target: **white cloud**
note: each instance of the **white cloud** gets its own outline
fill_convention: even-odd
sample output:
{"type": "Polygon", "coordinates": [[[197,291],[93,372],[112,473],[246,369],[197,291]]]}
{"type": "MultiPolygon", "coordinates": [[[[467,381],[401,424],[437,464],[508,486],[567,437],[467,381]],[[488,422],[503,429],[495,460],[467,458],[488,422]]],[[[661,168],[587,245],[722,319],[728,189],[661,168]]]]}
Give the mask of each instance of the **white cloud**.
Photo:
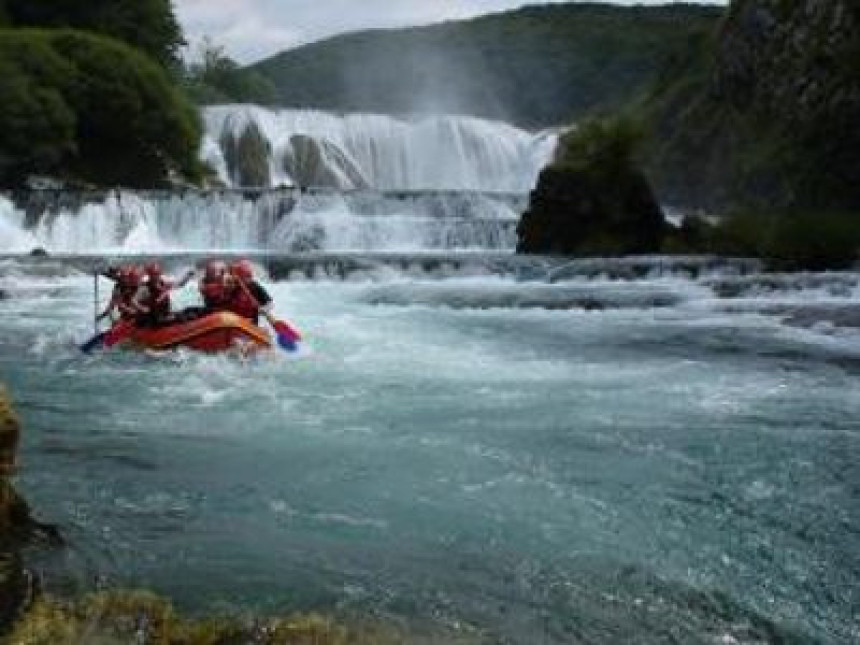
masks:
{"type": "MultiPolygon", "coordinates": [[[[224,46],[230,56],[243,63],[251,62],[290,48],[340,33],[368,28],[391,27],[428,24],[450,19],[459,19],[514,8],[527,3],[523,0],[174,0],[175,9],[189,42],[192,58],[204,35],[210,37],[215,44],[224,46]]],[[[645,4],[665,3],[665,0],[626,0],[624,4],[640,3],[645,4]]],[[[554,3],[565,0],[547,0],[554,3]]],[[[708,1],[724,4],[720,0],[708,1]]]]}

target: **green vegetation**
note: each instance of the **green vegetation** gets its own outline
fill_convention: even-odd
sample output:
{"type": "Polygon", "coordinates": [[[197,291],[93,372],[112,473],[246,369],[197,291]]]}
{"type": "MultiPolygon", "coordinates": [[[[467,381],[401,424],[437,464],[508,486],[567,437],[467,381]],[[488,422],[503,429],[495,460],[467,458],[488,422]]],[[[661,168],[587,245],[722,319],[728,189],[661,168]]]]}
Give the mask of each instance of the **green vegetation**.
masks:
{"type": "Polygon", "coordinates": [[[860,161],[860,130],[855,126],[860,103],[860,19],[852,4],[841,0],[817,5],[809,14],[802,3],[735,0],[719,30],[688,42],[687,55],[671,60],[654,88],[635,108],[653,128],[646,154],[648,169],[663,199],[675,204],[718,210],[860,210],[860,185],[855,174],[860,161]]]}
{"type": "Polygon", "coordinates": [[[216,46],[207,39],[202,49],[201,62],[189,65],[185,72],[185,80],[186,90],[195,102],[202,105],[238,103],[272,104],[275,99],[275,89],[272,83],[260,73],[240,67],[237,63],[225,55],[222,47],[216,46]]]}
{"type": "MultiPolygon", "coordinates": [[[[76,28],[109,36],[125,42],[141,50],[165,67],[175,67],[179,61],[179,50],[185,44],[180,27],[173,12],[170,0],[3,0],[6,14],[13,24],[21,27],[76,28]]],[[[0,5],[0,17],[4,12],[0,5]]]]}
{"type": "Polygon", "coordinates": [[[457,634],[414,638],[393,625],[374,622],[346,625],[331,618],[314,614],[265,619],[255,618],[231,618],[190,620],[182,618],[167,600],[148,592],[116,592],[92,594],[78,602],[65,602],[40,597],[15,625],[5,642],[11,645],[77,645],[81,643],[104,645],[125,645],[129,643],[151,643],[161,645],[243,645],[253,643],[260,645],[405,645],[411,642],[443,642],[452,645],[465,645],[478,642],[476,638],[457,634]]]}
{"type": "Polygon", "coordinates": [[[285,106],[398,113],[428,111],[456,112],[503,119],[528,127],[563,124],[597,107],[608,108],[622,104],[648,84],[671,56],[693,36],[714,29],[722,8],[679,4],[659,7],[624,7],[578,4],[535,6],[472,20],[411,29],[367,31],[338,37],[279,54],[250,68],[269,78],[277,89],[277,102],[285,106]]]}
{"type": "Polygon", "coordinates": [[[145,55],[113,39],[73,30],[0,29],[0,90],[4,99],[0,104],[0,184],[19,185],[29,174],[46,174],[98,184],[144,187],[162,185],[171,176],[195,177],[200,173],[197,152],[202,128],[195,110],[176,89],[166,72],[145,55]]]}
{"type": "Polygon", "coordinates": [[[775,270],[848,268],[860,258],[860,182],[856,181],[860,158],[860,132],[855,124],[860,108],[860,13],[854,3],[841,0],[819,4],[757,0],[734,0],[718,30],[688,41],[686,55],[671,59],[651,90],[628,108],[649,126],[643,159],[664,203],[730,214],[716,225],[691,218],[667,239],[665,250],[763,256],[775,270]]]}
{"type": "Polygon", "coordinates": [[[643,137],[641,125],[632,119],[622,116],[606,118],[589,118],[561,137],[554,161],[554,165],[575,170],[580,170],[607,177],[618,177],[633,170],[635,164],[634,155],[643,137]]]}
{"type": "Polygon", "coordinates": [[[179,69],[178,52],[184,41],[169,0],[0,0],[0,129],[0,186],[21,186],[31,175],[49,175],[77,183],[139,187],[158,187],[179,179],[197,181],[201,174],[198,152],[202,129],[198,113],[174,83],[179,69]]]}
{"type": "Polygon", "coordinates": [[[860,260],[860,220],[854,212],[787,212],[771,210],[763,213],[737,212],[713,224],[699,217],[686,217],[678,230],[672,231],[665,241],[663,251],[670,253],[709,253],[732,256],[751,256],[763,258],[770,269],[786,271],[807,270],[836,270],[849,268],[860,260]]]}

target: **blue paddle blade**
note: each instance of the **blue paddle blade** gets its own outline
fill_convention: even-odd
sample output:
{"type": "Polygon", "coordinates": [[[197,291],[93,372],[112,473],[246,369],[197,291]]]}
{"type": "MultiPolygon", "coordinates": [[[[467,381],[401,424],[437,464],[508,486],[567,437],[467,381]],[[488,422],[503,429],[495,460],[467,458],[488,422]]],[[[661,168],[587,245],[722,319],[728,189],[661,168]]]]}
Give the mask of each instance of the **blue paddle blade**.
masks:
{"type": "Polygon", "coordinates": [[[278,343],[280,347],[289,352],[293,352],[297,350],[298,346],[294,339],[285,334],[279,333],[278,332],[277,337],[278,343]]]}
{"type": "Polygon", "coordinates": [[[102,332],[95,335],[79,347],[81,351],[85,353],[89,353],[96,349],[101,348],[103,344],[105,336],[107,332],[102,332]]]}

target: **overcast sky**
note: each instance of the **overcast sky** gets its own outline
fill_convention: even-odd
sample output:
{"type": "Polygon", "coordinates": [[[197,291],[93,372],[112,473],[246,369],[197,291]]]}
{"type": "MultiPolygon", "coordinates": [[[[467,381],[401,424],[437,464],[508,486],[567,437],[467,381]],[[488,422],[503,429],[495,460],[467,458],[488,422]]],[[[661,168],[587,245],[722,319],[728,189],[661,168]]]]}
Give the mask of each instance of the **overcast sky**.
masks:
{"type": "MultiPolygon", "coordinates": [[[[228,55],[243,63],[249,63],[290,48],[340,33],[375,27],[393,27],[428,24],[450,19],[459,19],[536,3],[522,0],[174,0],[175,9],[190,44],[188,58],[195,58],[204,34],[209,36],[215,44],[224,46],[228,55]]],[[[628,0],[617,4],[666,4],[667,0],[628,0]]],[[[713,3],[725,5],[725,1],[709,0],[713,3]]]]}

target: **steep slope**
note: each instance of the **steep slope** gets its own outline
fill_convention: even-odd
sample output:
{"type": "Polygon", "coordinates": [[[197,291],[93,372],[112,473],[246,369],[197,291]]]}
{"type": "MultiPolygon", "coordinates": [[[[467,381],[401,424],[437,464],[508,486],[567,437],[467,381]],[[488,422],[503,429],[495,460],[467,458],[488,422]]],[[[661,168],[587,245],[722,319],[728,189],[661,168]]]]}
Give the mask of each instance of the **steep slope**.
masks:
{"type": "Polygon", "coordinates": [[[860,182],[856,176],[860,163],[860,129],[856,128],[860,110],[860,5],[854,0],[734,0],[724,22],[711,39],[699,42],[687,57],[666,72],[663,85],[645,104],[656,128],[649,161],[662,199],[685,205],[718,209],[734,207],[860,209],[860,182]]]}
{"type": "Polygon", "coordinates": [[[535,6],[465,21],[411,29],[367,31],[341,36],[282,53],[251,67],[271,80],[277,88],[277,101],[281,106],[392,113],[436,111],[505,119],[524,127],[563,124],[591,109],[619,105],[652,80],[656,71],[693,36],[713,29],[724,10],[718,7],[680,4],[652,7],[623,7],[585,3],[535,6]]]}

